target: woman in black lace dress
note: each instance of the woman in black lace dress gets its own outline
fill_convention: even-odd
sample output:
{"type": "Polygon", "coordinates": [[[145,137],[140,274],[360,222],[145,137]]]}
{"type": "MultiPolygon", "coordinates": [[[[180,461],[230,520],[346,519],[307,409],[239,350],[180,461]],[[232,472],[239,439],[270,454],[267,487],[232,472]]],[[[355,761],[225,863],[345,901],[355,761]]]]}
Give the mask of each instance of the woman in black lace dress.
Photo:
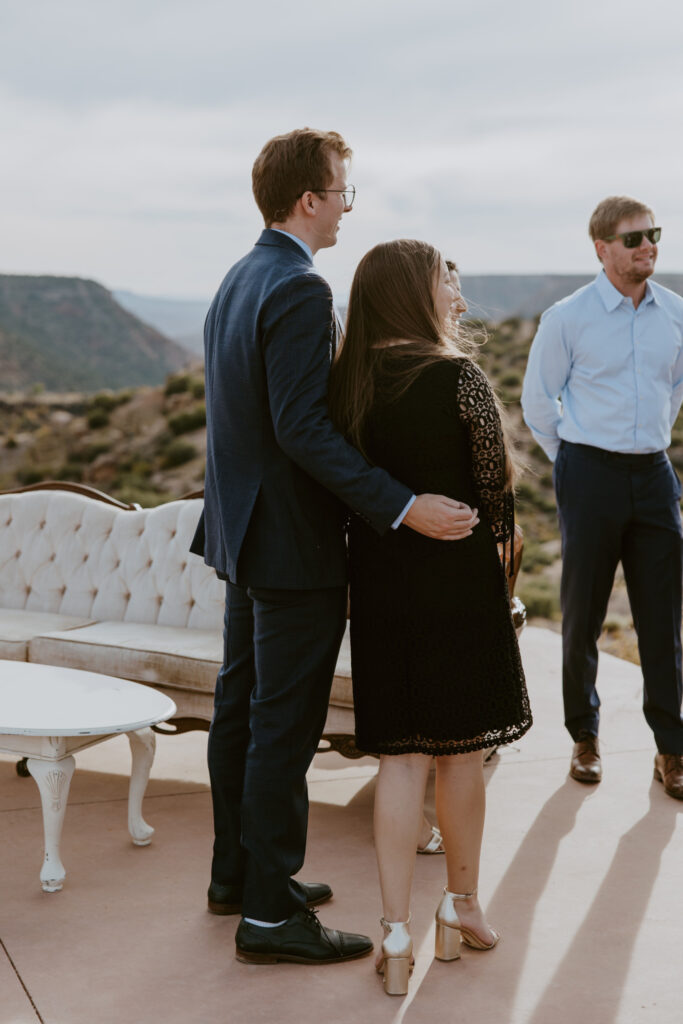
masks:
{"type": "Polygon", "coordinates": [[[349,522],[352,667],[357,747],[380,755],[375,807],[375,836],[383,903],[385,937],[377,967],[384,972],[387,992],[405,992],[410,961],[409,904],[415,850],[428,771],[436,756],[436,810],[445,848],[448,883],[437,911],[436,957],[457,959],[461,940],[477,949],[492,949],[499,937],[488,925],[476,897],[485,804],[482,750],[517,740],[532,722],[498,543],[510,545],[514,527],[512,467],[494,394],[487,378],[471,358],[462,331],[451,313],[459,298],[440,253],[425,243],[402,240],[376,246],[361,260],[352,285],[345,340],[338,353],[329,385],[332,418],[366,457],[418,492],[441,493],[478,508],[480,521],[467,538],[454,542],[430,540],[400,525],[380,537],[356,514],[349,522]]]}

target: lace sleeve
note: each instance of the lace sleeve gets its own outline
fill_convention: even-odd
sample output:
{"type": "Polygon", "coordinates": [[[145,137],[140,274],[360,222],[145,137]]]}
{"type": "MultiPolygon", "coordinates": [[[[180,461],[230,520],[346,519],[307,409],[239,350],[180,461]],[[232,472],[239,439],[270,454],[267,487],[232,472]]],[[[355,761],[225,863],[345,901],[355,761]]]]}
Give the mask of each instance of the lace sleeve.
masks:
{"type": "Polygon", "coordinates": [[[466,363],[462,368],[457,385],[457,402],[459,415],[469,434],[472,454],[472,472],[481,510],[499,543],[505,543],[514,533],[514,503],[512,493],[505,490],[505,452],[502,429],[491,386],[485,375],[476,364],[466,363]]]}

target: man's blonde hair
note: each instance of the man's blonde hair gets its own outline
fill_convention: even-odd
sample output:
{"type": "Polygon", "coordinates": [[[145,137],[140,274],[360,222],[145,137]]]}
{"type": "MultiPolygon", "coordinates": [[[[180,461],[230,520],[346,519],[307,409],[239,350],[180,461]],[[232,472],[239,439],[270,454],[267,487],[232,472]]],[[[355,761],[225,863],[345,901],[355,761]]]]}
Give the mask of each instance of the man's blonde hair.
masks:
{"type": "Polygon", "coordinates": [[[252,175],[253,194],[267,228],[273,223],[285,221],[294,208],[297,199],[306,191],[324,190],[330,185],[333,178],[330,161],[331,154],[336,154],[344,160],[350,159],[352,151],[338,132],[302,128],[270,139],[264,146],[253,166],[252,175]]]}
{"type": "Polygon", "coordinates": [[[590,219],[589,226],[589,235],[593,241],[607,238],[615,234],[617,226],[621,220],[643,214],[649,215],[654,225],[655,218],[653,211],[647,206],[637,200],[627,196],[610,196],[601,201],[595,209],[590,219]]]}

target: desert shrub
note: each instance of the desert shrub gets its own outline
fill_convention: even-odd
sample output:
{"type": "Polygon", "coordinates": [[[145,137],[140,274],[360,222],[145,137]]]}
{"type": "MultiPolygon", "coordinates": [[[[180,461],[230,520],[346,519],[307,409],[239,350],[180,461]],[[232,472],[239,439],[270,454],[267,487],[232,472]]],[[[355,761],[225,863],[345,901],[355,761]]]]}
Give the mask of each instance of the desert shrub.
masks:
{"type": "Polygon", "coordinates": [[[204,379],[197,378],[193,380],[191,387],[191,392],[194,398],[199,399],[204,398],[205,392],[205,388],[204,379]]]}
{"type": "Polygon", "coordinates": [[[522,383],[522,374],[515,370],[509,370],[501,375],[499,382],[502,387],[513,389],[521,389],[522,383]]]}
{"type": "Polygon", "coordinates": [[[537,577],[531,580],[522,578],[517,589],[520,598],[527,608],[527,613],[529,618],[539,617],[549,619],[558,618],[560,609],[559,594],[559,585],[545,577],[537,577]]]}
{"type": "Polygon", "coordinates": [[[26,486],[55,478],[55,474],[52,467],[46,466],[35,466],[31,467],[24,467],[17,472],[17,477],[21,485],[26,486]]]}
{"type": "Polygon", "coordinates": [[[118,393],[108,392],[101,392],[92,397],[90,401],[90,409],[93,410],[97,409],[109,412],[121,405],[129,401],[131,397],[131,391],[116,392],[118,393]]]}
{"type": "Polygon", "coordinates": [[[15,449],[18,444],[14,435],[10,433],[7,436],[5,442],[5,447],[8,449],[15,449]]]}
{"type": "Polygon", "coordinates": [[[189,374],[181,374],[168,378],[165,387],[165,395],[169,396],[190,390],[191,384],[191,378],[189,374]]]}
{"type": "Polygon", "coordinates": [[[198,453],[196,446],[186,441],[177,439],[170,442],[163,452],[161,458],[161,466],[164,468],[172,468],[183,464],[194,458],[198,453]]]}
{"type": "MultiPolygon", "coordinates": [[[[112,484],[112,488],[128,493],[150,491],[149,476],[133,472],[120,472],[115,478],[112,484]]],[[[139,499],[134,500],[139,501],[139,499]]]]}
{"type": "Polygon", "coordinates": [[[516,487],[516,495],[520,505],[524,505],[532,507],[542,512],[554,512],[556,507],[554,499],[546,494],[533,483],[529,480],[522,480],[516,487]]]}
{"type": "Polygon", "coordinates": [[[67,461],[57,472],[57,479],[72,482],[81,482],[83,478],[83,466],[77,462],[67,461]]]}
{"type": "Polygon", "coordinates": [[[95,408],[88,413],[87,419],[88,427],[94,430],[107,426],[109,422],[109,413],[105,409],[99,408],[95,408]]]}
{"type": "Polygon", "coordinates": [[[206,405],[202,403],[189,410],[181,412],[176,415],[169,418],[168,425],[174,435],[178,435],[204,427],[206,424],[206,405]]]}
{"type": "Polygon", "coordinates": [[[629,617],[613,614],[606,618],[603,624],[603,632],[612,635],[616,635],[622,632],[633,628],[633,622],[629,617]]]}
{"type": "Polygon", "coordinates": [[[532,574],[538,571],[542,568],[551,564],[555,561],[555,556],[551,554],[540,545],[532,541],[525,541],[523,556],[523,561],[524,571],[532,574]]]}
{"type": "Polygon", "coordinates": [[[94,462],[100,455],[108,453],[110,449],[110,444],[106,442],[94,442],[85,446],[81,449],[70,453],[70,461],[79,461],[89,463],[94,462]]]}
{"type": "Polygon", "coordinates": [[[160,492],[153,490],[148,487],[136,487],[129,484],[125,484],[121,486],[112,486],[111,491],[112,495],[119,500],[131,504],[139,504],[142,508],[155,507],[171,499],[171,495],[165,492],[160,492]]]}

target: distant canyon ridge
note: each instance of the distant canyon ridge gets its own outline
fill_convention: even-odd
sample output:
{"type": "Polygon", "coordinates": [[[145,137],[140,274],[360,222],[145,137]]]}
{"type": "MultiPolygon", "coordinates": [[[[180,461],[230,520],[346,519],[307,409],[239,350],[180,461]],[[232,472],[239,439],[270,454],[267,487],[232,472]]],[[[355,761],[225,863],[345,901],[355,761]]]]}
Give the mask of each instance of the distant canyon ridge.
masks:
{"type": "MultiPolygon", "coordinates": [[[[552,274],[530,275],[462,275],[461,282],[463,294],[469,304],[469,316],[492,323],[499,323],[511,318],[533,319],[554,303],[593,280],[595,274],[572,275],[552,274]]],[[[141,319],[172,338],[197,355],[203,356],[203,323],[211,300],[201,301],[186,301],[152,297],[124,291],[114,291],[113,296],[122,306],[141,319]]],[[[656,280],[664,286],[683,295],[683,274],[663,274],[656,275],[656,280]]],[[[338,296],[336,302],[340,313],[345,311],[345,300],[338,296]]]]}
{"type": "MultiPolygon", "coordinates": [[[[93,393],[104,389],[115,390],[163,383],[168,376],[203,358],[203,323],[211,299],[188,301],[142,295],[126,291],[109,291],[97,282],[73,277],[0,275],[0,392],[22,392],[38,389],[47,391],[93,393]]],[[[462,291],[468,302],[471,317],[496,324],[515,318],[531,320],[552,304],[591,280],[594,275],[474,275],[462,277],[462,291]]],[[[683,295],[683,274],[658,274],[655,280],[683,295]]],[[[343,316],[344,303],[337,298],[338,309],[343,316]]]]}

